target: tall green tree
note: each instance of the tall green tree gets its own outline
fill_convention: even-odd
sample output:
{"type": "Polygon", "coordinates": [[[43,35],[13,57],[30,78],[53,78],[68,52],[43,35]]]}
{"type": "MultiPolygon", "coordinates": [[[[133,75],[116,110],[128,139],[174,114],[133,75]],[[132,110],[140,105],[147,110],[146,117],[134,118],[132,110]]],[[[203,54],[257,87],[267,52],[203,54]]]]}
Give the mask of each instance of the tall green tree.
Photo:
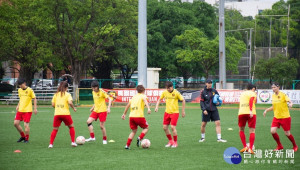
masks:
{"type": "Polygon", "coordinates": [[[273,81],[279,82],[281,84],[286,85],[292,81],[295,77],[296,76],[299,65],[296,59],[292,58],[288,58],[284,56],[279,55],[279,56],[271,58],[267,60],[263,59],[260,59],[255,66],[255,72],[254,70],[255,76],[259,79],[269,79],[270,83],[273,81]]]}

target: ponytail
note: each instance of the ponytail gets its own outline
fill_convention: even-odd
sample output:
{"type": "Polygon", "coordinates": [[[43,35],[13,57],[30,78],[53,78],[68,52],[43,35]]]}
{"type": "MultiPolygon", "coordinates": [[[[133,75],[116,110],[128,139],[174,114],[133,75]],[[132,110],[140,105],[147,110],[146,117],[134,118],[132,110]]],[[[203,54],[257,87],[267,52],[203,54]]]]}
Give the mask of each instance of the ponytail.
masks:
{"type": "Polygon", "coordinates": [[[65,91],[66,91],[68,87],[68,83],[66,81],[62,81],[59,86],[56,93],[62,92],[61,93],[61,97],[63,97],[65,93],[65,91]]]}

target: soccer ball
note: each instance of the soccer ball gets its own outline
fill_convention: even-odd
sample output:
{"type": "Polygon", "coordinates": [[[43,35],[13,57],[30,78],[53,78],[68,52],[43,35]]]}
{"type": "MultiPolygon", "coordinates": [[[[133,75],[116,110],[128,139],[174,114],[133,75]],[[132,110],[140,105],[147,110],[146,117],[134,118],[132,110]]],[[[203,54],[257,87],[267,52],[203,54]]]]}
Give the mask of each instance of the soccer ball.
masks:
{"type": "Polygon", "coordinates": [[[85,138],[82,136],[78,136],[76,139],[76,143],[80,145],[83,145],[85,142],[85,138]]]}
{"type": "MultiPolygon", "coordinates": [[[[250,143],[248,143],[246,144],[249,149],[250,147],[250,143]]],[[[252,150],[255,150],[255,146],[253,144],[252,150]]]]}
{"type": "Polygon", "coordinates": [[[150,147],[151,143],[149,139],[143,139],[141,142],[142,149],[143,148],[145,148],[146,149],[150,147]]]}

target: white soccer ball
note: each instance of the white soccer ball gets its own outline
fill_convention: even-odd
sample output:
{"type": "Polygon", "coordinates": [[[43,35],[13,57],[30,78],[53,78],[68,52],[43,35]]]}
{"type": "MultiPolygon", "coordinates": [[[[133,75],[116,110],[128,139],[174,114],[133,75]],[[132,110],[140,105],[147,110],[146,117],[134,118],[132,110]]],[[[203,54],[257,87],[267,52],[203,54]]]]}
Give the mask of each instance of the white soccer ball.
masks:
{"type": "Polygon", "coordinates": [[[149,139],[143,139],[141,142],[142,149],[143,148],[145,148],[146,149],[150,147],[151,143],[149,139]]]}
{"type": "Polygon", "coordinates": [[[76,143],[79,145],[83,145],[85,142],[85,138],[82,136],[78,136],[76,139],[76,143]]]}
{"type": "MultiPolygon", "coordinates": [[[[249,149],[250,147],[250,143],[248,143],[246,144],[249,149]]],[[[252,150],[255,150],[255,146],[253,144],[252,150]]]]}

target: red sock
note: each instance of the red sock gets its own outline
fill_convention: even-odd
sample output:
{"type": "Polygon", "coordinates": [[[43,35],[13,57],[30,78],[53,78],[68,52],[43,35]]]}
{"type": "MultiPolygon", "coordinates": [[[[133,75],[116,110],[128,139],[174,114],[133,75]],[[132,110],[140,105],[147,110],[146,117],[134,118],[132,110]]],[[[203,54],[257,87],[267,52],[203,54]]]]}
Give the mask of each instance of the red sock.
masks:
{"type": "Polygon", "coordinates": [[[144,134],[146,133],[141,133],[139,137],[141,141],[144,137],[146,135],[144,134]]]}
{"type": "Polygon", "coordinates": [[[25,135],[24,132],[20,132],[21,137],[23,137],[24,139],[25,135]]]}
{"type": "Polygon", "coordinates": [[[174,142],[177,142],[177,136],[173,136],[174,140],[174,142]]]}
{"type": "Polygon", "coordinates": [[[166,135],[169,141],[172,141],[172,137],[171,134],[167,134],[169,135],[166,135]]]}
{"type": "Polygon", "coordinates": [[[107,140],[107,136],[103,136],[103,140],[107,140]]]}
{"type": "Polygon", "coordinates": [[[244,131],[240,131],[239,134],[240,134],[240,138],[244,147],[248,146],[246,144],[246,139],[244,131]]]}
{"type": "Polygon", "coordinates": [[[28,134],[26,135],[25,136],[25,140],[29,140],[29,134],[28,134]]]}
{"type": "Polygon", "coordinates": [[[73,142],[75,142],[75,131],[74,127],[70,127],[69,130],[70,135],[72,143],[73,142]]]}
{"type": "Polygon", "coordinates": [[[132,139],[128,138],[126,146],[127,145],[129,147],[131,143],[132,139]]]}
{"type": "Polygon", "coordinates": [[[277,133],[276,133],[272,134],[272,135],[274,139],[277,143],[278,146],[282,146],[281,141],[280,143],[280,139],[277,133]]]}
{"type": "Polygon", "coordinates": [[[94,135],[94,133],[90,133],[90,137],[92,138],[96,137],[94,135]]]}
{"type": "Polygon", "coordinates": [[[294,138],[292,134],[289,135],[291,136],[287,136],[292,143],[294,147],[297,146],[294,138]]]}
{"type": "Polygon", "coordinates": [[[50,144],[52,144],[52,146],[55,139],[56,135],[58,131],[57,129],[53,129],[53,130],[50,137],[50,144]]]}
{"type": "Polygon", "coordinates": [[[249,142],[250,140],[250,149],[252,150],[254,144],[255,138],[255,133],[250,133],[249,142]]]}

